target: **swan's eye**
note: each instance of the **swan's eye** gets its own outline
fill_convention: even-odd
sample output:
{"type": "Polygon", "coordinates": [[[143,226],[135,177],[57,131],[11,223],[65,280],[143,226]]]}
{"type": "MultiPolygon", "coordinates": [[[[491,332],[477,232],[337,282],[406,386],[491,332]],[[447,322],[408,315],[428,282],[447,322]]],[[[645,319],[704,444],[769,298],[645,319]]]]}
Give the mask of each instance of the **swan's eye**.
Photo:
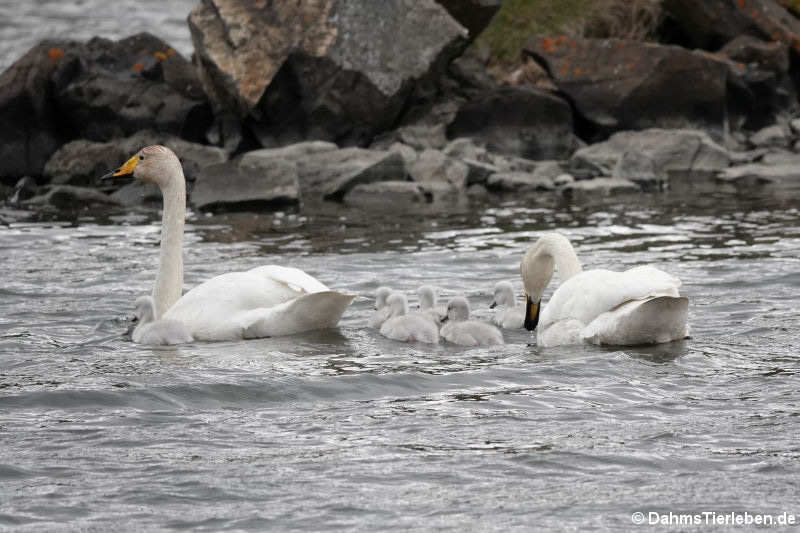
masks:
{"type": "Polygon", "coordinates": [[[139,158],[139,160],[143,160],[145,159],[143,155],[140,155],[139,158]]]}

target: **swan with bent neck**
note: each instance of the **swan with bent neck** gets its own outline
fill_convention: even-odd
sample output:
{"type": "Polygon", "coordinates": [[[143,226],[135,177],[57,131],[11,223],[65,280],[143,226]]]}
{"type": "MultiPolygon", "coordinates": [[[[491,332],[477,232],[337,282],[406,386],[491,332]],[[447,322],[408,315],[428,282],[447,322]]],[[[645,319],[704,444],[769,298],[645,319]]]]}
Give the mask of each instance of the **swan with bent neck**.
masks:
{"type": "Polygon", "coordinates": [[[232,340],[284,335],[335,326],[354,296],[334,291],[300,269],[275,265],[262,266],[243,272],[232,272],[215,277],[195,287],[182,296],[183,280],[183,238],[186,209],[186,191],[184,175],[179,159],[169,148],[157,145],[145,147],[109,176],[132,176],[144,182],[157,184],[163,196],[163,209],[159,266],[152,295],[155,305],[156,319],[176,320],[184,325],[195,340],[232,340]]]}
{"type": "Polygon", "coordinates": [[[657,344],[682,339],[688,335],[688,299],[679,295],[680,280],[652,266],[641,266],[622,272],[599,269],[584,271],[571,244],[564,236],[557,233],[546,233],[524,254],[520,267],[526,294],[526,314],[523,326],[530,331],[537,329],[537,344],[544,347],[570,344],[629,345],[657,344]],[[555,271],[562,282],[553,294],[544,310],[540,310],[542,296],[555,271]]]}

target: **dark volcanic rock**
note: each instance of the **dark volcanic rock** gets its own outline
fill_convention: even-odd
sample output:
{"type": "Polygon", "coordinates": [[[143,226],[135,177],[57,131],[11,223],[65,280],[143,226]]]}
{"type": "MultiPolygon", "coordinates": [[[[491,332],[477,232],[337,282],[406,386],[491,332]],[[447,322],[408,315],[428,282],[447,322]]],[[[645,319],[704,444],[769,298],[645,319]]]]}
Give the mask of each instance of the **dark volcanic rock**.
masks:
{"type": "Polygon", "coordinates": [[[577,147],[578,143],[572,132],[572,112],[567,102],[548,92],[532,88],[515,88],[505,87],[485,92],[464,104],[448,128],[448,137],[471,137],[477,142],[486,146],[490,151],[533,159],[566,159],[577,147]]]}
{"type": "Polygon", "coordinates": [[[45,41],[32,49],[0,76],[0,121],[4,126],[0,134],[0,177],[18,177],[26,174],[41,176],[48,158],[65,142],[78,138],[101,141],[123,136],[148,128],[190,138],[201,138],[210,122],[210,108],[204,101],[191,66],[164,42],[148,34],[140,34],[116,42],[97,38],[84,43],[72,41],[45,41]]]}
{"type": "Polygon", "coordinates": [[[440,4],[445,7],[452,16],[462,25],[469,30],[470,36],[472,38],[476,37],[490,22],[502,4],[504,0],[435,0],[440,4]]]}
{"type": "Polygon", "coordinates": [[[679,47],[633,41],[609,39],[578,39],[535,37],[527,43],[525,52],[543,64],[557,85],[572,101],[578,113],[588,121],[593,131],[584,132],[590,137],[597,132],[654,127],[701,127],[722,134],[726,110],[727,68],[724,63],[702,53],[691,52],[679,47]]]}
{"type": "Polygon", "coordinates": [[[708,1],[686,0],[664,0],[663,9],[670,15],[671,23],[681,30],[681,34],[688,45],[709,50],[716,50],[735,37],[745,34],[772,41],[781,41],[797,49],[800,45],[800,21],[782,7],[774,0],[720,0],[708,1]]]}
{"type": "Polygon", "coordinates": [[[344,196],[344,202],[349,205],[357,207],[375,207],[383,209],[394,208],[404,209],[409,204],[420,204],[432,202],[432,194],[425,189],[423,184],[407,181],[384,181],[373,183],[357,185],[344,196]]]}
{"type": "Polygon", "coordinates": [[[118,167],[134,152],[128,152],[115,143],[105,143],[83,140],[76,140],[63,145],[58,151],[51,156],[44,168],[44,176],[52,183],[79,185],[89,185],[97,182],[97,178],[105,174],[110,170],[118,167]]]}
{"type": "Polygon", "coordinates": [[[251,159],[246,164],[241,161],[232,161],[206,167],[201,170],[190,197],[192,205],[200,209],[217,210],[233,210],[272,207],[299,202],[299,184],[295,165],[278,159],[251,159]]]}
{"type": "Polygon", "coordinates": [[[33,197],[22,203],[29,205],[47,205],[56,207],[64,210],[82,208],[94,204],[118,205],[118,201],[103,193],[94,189],[68,185],[57,185],[48,188],[44,194],[33,197]]]}
{"type": "Polygon", "coordinates": [[[443,8],[431,0],[322,0],[315,2],[266,2],[244,3],[237,0],[204,0],[195,7],[189,19],[198,65],[206,92],[218,108],[233,110],[243,117],[250,115],[255,120],[254,130],[264,145],[284,144],[310,138],[333,140],[348,144],[362,144],[394,122],[416,81],[439,69],[467,32],[443,8]],[[389,27],[380,21],[392,21],[389,27]]]}

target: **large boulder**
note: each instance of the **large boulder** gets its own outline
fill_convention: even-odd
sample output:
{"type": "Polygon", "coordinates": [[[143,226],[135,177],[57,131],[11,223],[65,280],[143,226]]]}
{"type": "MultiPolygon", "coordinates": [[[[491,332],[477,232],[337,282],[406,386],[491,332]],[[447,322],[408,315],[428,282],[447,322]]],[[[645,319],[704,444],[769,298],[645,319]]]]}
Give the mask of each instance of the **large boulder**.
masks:
{"type": "Polygon", "coordinates": [[[699,127],[722,135],[725,122],[728,69],[725,63],[706,54],[689,51],[683,48],[629,40],[605,39],[570,39],[563,37],[534,37],[526,44],[525,53],[542,64],[558,86],[569,98],[580,115],[587,120],[590,127],[587,135],[626,129],[642,129],[650,127],[699,127]]]}
{"type": "Polygon", "coordinates": [[[649,180],[651,174],[656,173],[658,181],[666,181],[672,172],[712,172],[726,168],[730,162],[730,156],[726,150],[717,144],[704,132],[695,130],[681,130],[649,129],[648,130],[620,132],[613,135],[606,141],[585,147],[577,151],[570,160],[570,168],[577,174],[587,176],[613,176],[621,178],[630,178],[640,173],[643,180],[649,180]]]}
{"type": "Polygon", "coordinates": [[[532,159],[565,159],[579,146],[573,132],[572,112],[568,103],[550,92],[528,87],[504,87],[486,92],[464,104],[448,128],[448,137],[471,137],[491,151],[532,159]]]}
{"type": "Polygon", "coordinates": [[[206,167],[201,170],[190,197],[192,205],[202,210],[241,210],[269,208],[297,203],[299,199],[299,183],[295,165],[278,159],[256,159],[252,158],[245,163],[241,159],[206,167]]]}
{"type": "Polygon", "coordinates": [[[204,0],[195,7],[189,18],[199,71],[206,91],[218,109],[234,110],[242,117],[250,116],[255,123],[254,130],[264,145],[277,145],[309,138],[333,140],[346,144],[365,144],[375,133],[386,129],[395,121],[415,83],[440,69],[467,32],[434,0],[383,0],[321,0],[317,2],[241,2],[237,0],[204,0]],[[391,21],[390,27],[380,21],[391,21]]]}
{"type": "Polygon", "coordinates": [[[48,158],[65,142],[79,138],[97,141],[105,141],[149,128],[191,139],[201,139],[211,119],[210,108],[204,101],[198,81],[190,64],[172,49],[168,44],[149,34],[140,34],[118,41],[96,38],[85,43],[70,41],[44,41],[32,49],[0,76],[0,121],[4,126],[0,132],[0,177],[10,178],[27,174],[41,176],[48,158]]]}
{"type": "Polygon", "coordinates": [[[796,50],[800,49],[800,21],[774,0],[722,0],[708,1],[686,0],[664,0],[662,7],[670,17],[672,25],[679,30],[683,40],[688,45],[709,50],[716,50],[735,37],[745,34],[768,40],[784,42],[796,50]]]}

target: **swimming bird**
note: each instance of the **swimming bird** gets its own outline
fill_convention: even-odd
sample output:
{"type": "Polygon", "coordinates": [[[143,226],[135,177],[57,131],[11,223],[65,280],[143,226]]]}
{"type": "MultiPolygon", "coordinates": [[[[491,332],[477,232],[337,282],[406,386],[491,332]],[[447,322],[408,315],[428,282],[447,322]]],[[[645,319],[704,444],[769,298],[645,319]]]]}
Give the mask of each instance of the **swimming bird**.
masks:
{"type": "Polygon", "coordinates": [[[507,281],[497,282],[494,288],[494,298],[490,308],[501,307],[496,311],[492,320],[495,325],[505,329],[519,329],[523,327],[525,315],[525,306],[517,306],[512,284],[507,281]]]}
{"type": "Polygon", "coordinates": [[[215,277],[193,288],[181,297],[183,285],[183,262],[182,247],[186,206],[185,179],[178,157],[168,148],[156,145],[143,148],[115,171],[106,176],[132,176],[148,183],[154,183],[160,188],[164,202],[163,209],[159,267],[153,294],[157,318],[176,320],[183,324],[196,340],[233,340],[292,334],[309,330],[334,327],[355,295],[333,291],[316,279],[299,269],[274,265],[260,266],[244,272],[232,272],[215,277]]]}
{"type": "Polygon", "coordinates": [[[463,297],[456,297],[449,300],[447,307],[447,316],[440,333],[443,338],[451,343],[468,346],[497,345],[503,345],[504,341],[501,332],[495,327],[486,323],[474,320],[469,320],[470,309],[467,299],[463,297]]]}
{"type": "Polygon", "coordinates": [[[159,320],[154,319],[156,314],[154,299],[150,296],[140,296],[135,302],[135,309],[136,325],[130,338],[136,343],[154,345],[170,345],[186,343],[193,341],[192,335],[182,323],[176,320],[165,319],[159,320]]]}
{"type": "Polygon", "coordinates": [[[395,340],[407,342],[420,342],[434,344],[439,342],[439,334],[437,326],[428,318],[418,313],[408,314],[408,303],[405,295],[395,291],[387,299],[387,304],[391,311],[391,317],[384,322],[380,329],[380,333],[385,337],[395,340]]]}
{"type": "Polygon", "coordinates": [[[573,247],[565,237],[557,233],[546,233],[524,255],[520,267],[526,294],[525,328],[531,331],[537,328],[537,345],[550,346],[585,343],[604,345],[634,345],[662,343],[685,338],[687,334],[688,298],[679,295],[680,280],[652,266],[641,266],[622,272],[599,269],[583,271],[573,247]],[[562,283],[553,294],[543,311],[539,312],[542,295],[556,268],[562,283]]]}
{"type": "Polygon", "coordinates": [[[385,286],[381,286],[376,290],[375,297],[375,310],[368,323],[369,327],[379,329],[384,322],[391,316],[391,310],[387,303],[387,298],[393,292],[390,288],[385,286]]]}
{"type": "Polygon", "coordinates": [[[430,285],[423,285],[418,288],[417,293],[419,300],[419,312],[432,320],[437,326],[441,324],[442,320],[446,317],[447,313],[446,307],[437,304],[437,293],[436,288],[430,285]]]}

